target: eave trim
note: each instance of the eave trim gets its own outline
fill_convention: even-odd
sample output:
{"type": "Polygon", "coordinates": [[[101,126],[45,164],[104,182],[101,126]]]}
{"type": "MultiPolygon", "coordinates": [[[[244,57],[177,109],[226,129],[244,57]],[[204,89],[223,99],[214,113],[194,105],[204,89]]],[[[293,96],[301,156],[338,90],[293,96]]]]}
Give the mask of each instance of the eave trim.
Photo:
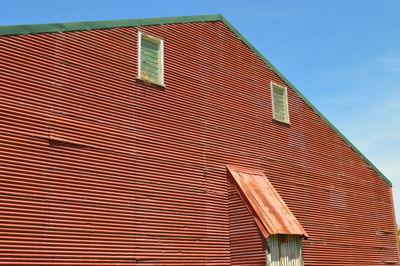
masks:
{"type": "Polygon", "coordinates": [[[48,33],[65,32],[89,30],[128,27],[147,26],[152,25],[173,24],[188,23],[201,22],[222,21],[222,16],[218,14],[216,15],[208,15],[186,16],[171,17],[151,18],[136,19],[114,20],[95,21],[83,22],[56,23],[46,24],[10,25],[12,26],[0,26],[0,35],[18,35],[29,34],[48,33]]]}
{"type": "Polygon", "coordinates": [[[208,15],[186,16],[136,19],[118,20],[92,21],[88,22],[57,23],[47,24],[16,25],[8,26],[0,26],[0,36],[13,35],[65,32],[113,28],[145,26],[155,25],[188,23],[221,21],[254,53],[274,72],[285,82],[287,86],[291,89],[335,132],[348,144],[350,148],[358,154],[391,188],[392,184],[388,178],[370,161],[364,155],[312,104],[291,82],[268,61],[242,34],[229,22],[220,14],[215,15],[208,15]]]}

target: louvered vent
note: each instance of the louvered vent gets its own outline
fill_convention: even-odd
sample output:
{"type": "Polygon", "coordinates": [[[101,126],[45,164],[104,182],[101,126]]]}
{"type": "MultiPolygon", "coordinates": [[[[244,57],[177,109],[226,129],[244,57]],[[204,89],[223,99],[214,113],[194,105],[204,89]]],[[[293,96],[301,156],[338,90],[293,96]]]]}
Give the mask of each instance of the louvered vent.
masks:
{"type": "Polygon", "coordinates": [[[283,87],[276,84],[272,84],[273,105],[273,119],[274,119],[281,122],[288,123],[289,123],[288,109],[287,100],[287,91],[286,87],[283,87]]]}
{"type": "Polygon", "coordinates": [[[140,59],[139,67],[140,65],[139,74],[139,78],[145,81],[156,84],[161,85],[163,84],[163,65],[162,40],[140,33],[140,59]]]}

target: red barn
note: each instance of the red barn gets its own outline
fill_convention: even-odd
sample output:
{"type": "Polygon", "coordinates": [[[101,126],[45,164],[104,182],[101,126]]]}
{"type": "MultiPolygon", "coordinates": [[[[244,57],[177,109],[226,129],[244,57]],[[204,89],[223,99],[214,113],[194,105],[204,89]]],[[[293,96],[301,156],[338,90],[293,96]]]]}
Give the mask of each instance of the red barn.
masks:
{"type": "Polygon", "coordinates": [[[1,63],[1,120],[0,265],[337,265],[399,265],[391,183],[277,70],[228,22],[220,15],[199,16],[0,27],[1,63]]]}

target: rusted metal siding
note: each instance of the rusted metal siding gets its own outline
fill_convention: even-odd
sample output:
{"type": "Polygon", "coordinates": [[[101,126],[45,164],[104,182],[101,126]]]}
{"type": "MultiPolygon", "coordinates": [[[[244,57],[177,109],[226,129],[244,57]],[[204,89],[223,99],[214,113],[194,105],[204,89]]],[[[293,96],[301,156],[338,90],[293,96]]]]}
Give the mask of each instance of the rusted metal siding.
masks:
{"type": "Polygon", "coordinates": [[[231,261],[231,265],[266,265],[265,240],[257,225],[254,220],[253,215],[245,204],[232,183],[229,183],[228,187],[229,189],[229,215],[230,241],[231,261]]]}
{"type": "MultiPolygon", "coordinates": [[[[255,237],[258,233],[251,216],[244,214],[239,223],[230,223],[231,216],[238,215],[230,204],[225,164],[229,163],[263,170],[310,236],[304,243],[305,265],[383,265],[387,262],[398,263],[390,187],[294,93],[288,90],[291,127],[272,121],[270,81],[281,84],[281,80],[221,22],[209,22],[141,27],[141,31],[165,40],[165,90],[137,83],[137,28],[126,28],[18,36],[0,37],[1,129],[0,265],[228,265],[240,261],[240,246],[234,245],[235,235],[230,227],[248,223],[248,236],[255,237]]],[[[260,262],[260,241],[249,242],[246,248],[256,250],[254,261],[260,262]]]]}

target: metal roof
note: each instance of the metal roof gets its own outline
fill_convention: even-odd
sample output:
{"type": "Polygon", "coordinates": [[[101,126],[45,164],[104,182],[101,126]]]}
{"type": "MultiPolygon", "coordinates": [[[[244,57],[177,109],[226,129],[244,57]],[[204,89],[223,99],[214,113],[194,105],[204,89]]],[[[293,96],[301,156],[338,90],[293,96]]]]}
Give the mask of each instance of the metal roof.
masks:
{"type": "Polygon", "coordinates": [[[227,166],[228,171],[237,190],[253,214],[258,225],[265,238],[271,235],[279,234],[302,235],[307,239],[308,235],[300,223],[293,214],[263,172],[260,170],[230,165],[227,166]]]}
{"type": "Polygon", "coordinates": [[[281,73],[241,34],[220,14],[208,15],[184,16],[172,17],[150,18],[137,19],[115,20],[96,21],[84,22],[60,23],[23,25],[0,26],[0,35],[16,35],[27,34],[50,33],[77,31],[126,27],[133,27],[154,25],[187,23],[219,21],[223,23],[254,53],[272,70],[316,113],[331,128],[378,174],[388,185],[392,187],[392,184],[388,178],[381,172],[331,123],[298,89],[281,73]]]}

